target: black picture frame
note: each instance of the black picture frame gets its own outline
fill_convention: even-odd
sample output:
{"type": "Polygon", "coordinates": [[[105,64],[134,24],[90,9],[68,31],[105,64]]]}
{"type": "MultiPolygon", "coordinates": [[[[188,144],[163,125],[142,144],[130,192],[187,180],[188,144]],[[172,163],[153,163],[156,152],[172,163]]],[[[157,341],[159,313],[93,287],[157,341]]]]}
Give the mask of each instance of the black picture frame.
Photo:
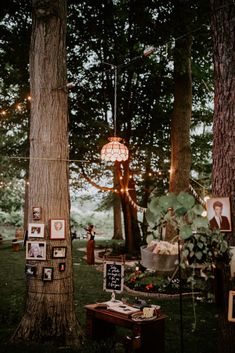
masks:
{"type": "Polygon", "coordinates": [[[42,280],[45,282],[49,282],[53,281],[53,277],[54,269],[53,267],[43,267],[42,272],[42,280]]]}
{"type": "Polygon", "coordinates": [[[66,258],[67,248],[68,247],[62,246],[54,246],[56,247],[52,247],[52,258],[56,259],[57,258],[66,258]]]}
{"type": "Polygon", "coordinates": [[[26,264],[25,267],[25,273],[26,277],[30,278],[31,277],[36,277],[37,273],[37,267],[36,265],[26,264]]]}
{"type": "Polygon", "coordinates": [[[58,270],[59,268],[59,272],[64,272],[66,267],[66,263],[64,262],[60,262],[59,265],[58,270]]]}

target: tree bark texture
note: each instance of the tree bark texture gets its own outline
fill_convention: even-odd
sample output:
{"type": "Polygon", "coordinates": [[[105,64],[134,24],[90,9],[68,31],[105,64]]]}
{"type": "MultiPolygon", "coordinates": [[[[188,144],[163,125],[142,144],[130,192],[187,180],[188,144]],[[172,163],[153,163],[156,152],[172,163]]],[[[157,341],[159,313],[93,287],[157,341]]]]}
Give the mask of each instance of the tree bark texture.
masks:
{"type": "MultiPolygon", "coordinates": [[[[114,202],[113,206],[114,224],[114,233],[112,239],[119,240],[123,240],[122,224],[121,209],[121,200],[119,196],[119,195],[114,193],[113,198],[113,202],[114,202]]],[[[114,167],[114,188],[118,190],[120,189],[120,184],[118,176],[118,163],[116,160],[114,167]]]]}
{"type": "Polygon", "coordinates": [[[213,196],[218,197],[231,196],[233,228],[234,228],[235,202],[235,141],[235,51],[235,3],[231,0],[211,0],[212,12],[212,29],[214,45],[214,69],[215,81],[214,104],[213,131],[213,167],[212,188],[213,196]]]}
{"type": "MultiPolygon", "coordinates": [[[[235,159],[235,82],[235,5],[233,0],[211,0],[212,20],[212,32],[214,47],[214,71],[215,81],[214,104],[213,131],[213,149],[212,153],[213,159],[212,182],[212,191],[214,197],[230,197],[233,228],[233,235],[234,235],[235,205],[235,169],[234,165],[235,159]]],[[[228,353],[234,352],[235,342],[235,325],[227,320],[228,308],[228,292],[231,288],[230,276],[220,271],[220,276],[217,275],[217,285],[222,292],[222,297],[221,302],[225,304],[220,306],[219,319],[219,352],[228,353]]],[[[234,236],[227,236],[232,246],[234,243],[234,236]]]]}
{"type": "MultiPolygon", "coordinates": [[[[66,83],[67,85],[66,56],[66,0],[33,1],[33,22],[31,39],[30,60],[31,111],[30,132],[30,155],[29,178],[29,207],[28,220],[33,223],[32,216],[32,207],[37,206],[42,207],[42,217],[39,223],[45,223],[45,233],[43,241],[46,241],[46,261],[37,261],[27,260],[27,263],[36,265],[37,269],[36,277],[31,277],[28,281],[28,296],[24,315],[12,339],[38,342],[47,340],[59,344],[79,347],[81,343],[81,329],[75,315],[73,296],[73,280],[71,243],[69,221],[70,211],[68,180],[68,114],[66,83]],[[50,240],[50,219],[65,219],[65,240],[50,240]],[[65,246],[67,251],[65,259],[57,259],[52,257],[52,249],[56,246],[65,246]],[[44,266],[53,267],[54,272],[53,281],[49,282],[42,281],[42,272],[44,266]],[[66,262],[64,273],[59,271],[59,262],[66,262]]],[[[34,242],[40,239],[29,238],[34,242]]]]}
{"type": "MultiPolygon", "coordinates": [[[[175,42],[174,57],[174,80],[175,84],[174,93],[174,100],[171,127],[171,166],[169,191],[177,193],[188,189],[191,165],[190,129],[192,104],[192,90],[191,67],[191,47],[192,41],[190,35],[185,35],[181,39],[177,38],[175,42]]],[[[183,33],[189,31],[190,21],[190,5],[186,0],[181,1],[179,0],[175,2],[175,12],[178,19],[178,25],[182,29],[183,33]]]]}
{"type": "Polygon", "coordinates": [[[122,175],[120,162],[119,164],[118,179],[119,177],[121,187],[120,194],[124,222],[125,240],[125,247],[127,252],[131,254],[135,254],[139,252],[140,248],[141,241],[141,237],[139,225],[137,215],[137,209],[131,205],[127,196],[125,190],[128,189],[129,194],[134,202],[136,202],[135,184],[133,178],[130,178],[129,167],[129,162],[127,161],[122,163],[123,171],[123,175],[122,175]]]}

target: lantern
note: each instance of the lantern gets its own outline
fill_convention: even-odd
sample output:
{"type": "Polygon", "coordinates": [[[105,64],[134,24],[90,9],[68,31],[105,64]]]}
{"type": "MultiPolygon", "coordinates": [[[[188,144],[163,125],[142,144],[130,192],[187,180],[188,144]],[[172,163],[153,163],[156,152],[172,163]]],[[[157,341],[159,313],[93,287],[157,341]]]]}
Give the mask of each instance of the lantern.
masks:
{"type": "Polygon", "coordinates": [[[128,159],[129,153],[128,148],[123,144],[119,142],[122,140],[120,137],[115,137],[117,136],[113,137],[108,138],[108,139],[110,142],[106,144],[102,147],[101,154],[101,159],[107,161],[125,161],[128,159]]]}

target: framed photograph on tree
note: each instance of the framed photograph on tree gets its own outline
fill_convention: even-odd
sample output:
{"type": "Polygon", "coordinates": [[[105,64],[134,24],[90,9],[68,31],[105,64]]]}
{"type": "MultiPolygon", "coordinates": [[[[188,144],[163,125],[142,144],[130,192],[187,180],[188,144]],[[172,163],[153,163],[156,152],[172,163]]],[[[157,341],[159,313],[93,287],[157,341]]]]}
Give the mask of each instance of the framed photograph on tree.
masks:
{"type": "Polygon", "coordinates": [[[44,241],[27,241],[26,244],[26,259],[31,260],[46,260],[46,242],[44,241]]]}
{"type": "Polygon", "coordinates": [[[50,239],[59,240],[65,239],[65,219],[51,219],[50,222],[50,239]]]}
{"type": "Polygon", "coordinates": [[[28,228],[28,235],[29,239],[31,237],[40,238],[44,238],[44,224],[34,223],[29,223],[28,228]]]}
{"type": "Polygon", "coordinates": [[[41,220],[41,215],[42,211],[41,207],[35,207],[37,206],[33,207],[32,208],[32,219],[35,221],[41,220]]]}
{"type": "Polygon", "coordinates": [[[228,306],[228,321],[233,322],[235,322],[235,291],[229,291],[228,306]]]}
{"type": "Polygon", "coordinates": [[[66,258],[66,253],[67,249],[66,247],[62,247],[56,246],[57,247],[53,247],[52,250],[52,258],[66,258]]]}
{"type": "Polygon", "coordinates": [[[207,215],[208,219],[211,229],[220,229],[222,233],[223,232],[231,232],[232,229],[231,224],[231,218],[230,201],[229,197],[218,197],[216,198],[212,198],[208,200],[207,201],[207,215]]]}
{"type": "Polygon", "coordinates": [[[25,267],[25,273],[27,277],[36,277],[37,270],[37,266],[36,265],[26,264],[25,267]]]}
{"type": "Polygon", "coordinates": [[[53,267],[43,267],[42,272],[42,280],[45,281],[52,281],[53,279],[53,267]]]}
{"type": "Polygon", "coordinates": [[[61,262],[60,264],[59,262],[59,272],[64,272],[65,270],[65,266],[66,266],[65,262],[61,262]]]}

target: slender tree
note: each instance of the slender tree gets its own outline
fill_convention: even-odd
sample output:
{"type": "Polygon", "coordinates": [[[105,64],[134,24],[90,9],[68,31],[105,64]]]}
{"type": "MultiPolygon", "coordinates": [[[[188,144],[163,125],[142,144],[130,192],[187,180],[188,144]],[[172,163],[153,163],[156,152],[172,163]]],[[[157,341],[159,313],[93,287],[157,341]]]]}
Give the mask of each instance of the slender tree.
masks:
{"type": "MultiPolygon", "coordinates": [[[[114,232],[112,240],[113,239],[119,240],[123,239],[122,225],[121,210],[121,204],[120,197],[116,194],[114,194],[113,197],[113,207],[114,227],[114,232]]],[[[115,162],[114,169],[114,188],[118,190],[119,188],[120,190],[120,182],[118,178],[118,162],[115,162]]]]}
{"type": "Polygon", "coordinates": [[[68,165],[68,131],[66,58],[66,0],[47,0],[43,1],[33,0],[33,21],[30,54],[30,81],[32,101],[30,125],[30,156],[29,179],[29,210],[28,219],[32,222],[32,206],[42,206],[42,218],[40,222],[45,224],[45,234],[44,239],[46,243],[46,261],[37,261],[27,260],[28,264],[36,265],[38,275],[28,281],[28,295],[25,313],[14,335],[13,340],[51,341],[62,345],[79,346],[81,342],[81,330],[75,315],[73,296],[73,278],[71,244],[69,221],[68,165]],[[50,219],[65,219],[65,240],[50,240],[50,219]],[[53,259],[52,252],[54,246],[66,247],[65,272],[59,272],[59,259],[53,259]],[[52,267],[54,271],[54,279],[50,282],[42,282],[42,271],[45,266],[52,267]]]}
{"type": "Polygon", "coordinates": [[[177,20],[177,33],[183,37],[176,38],[174,52],[174,101],[171,125],[171,163],[170,184],[169,188],[171,192],[178,192],[189,189],[189,179],[191,167],[190,129],[192,106],[192,85],[191,62],[191,51],[192,39],[190,34],[189,34],[191,26],[191,4],[187,1],[177,0],[175,3],[175,12],[177,20]]]}
{"type": "MultiPolygon", "coordinates": [[[[213,163],[212,186],[213,196],[218,197],[230,196],[231,202],[231,209],[233,225],[233,230],[235,225],[235,171],[234,166],[235,150],[234,146],[235,116],[235,52],[234,48],[235,38],[235,5],[233,0],[211,0],[212,18],[212,30],[214,46],[214,68],[215,82],[214,105],[213,130],[213,163]]],[[[227,321],[228,305],[228,292],[231,286],[230,273],[222,269],[216,269],[218,290],[217,303],[220,309],[219,325],[220,349],[220,353],[230,353],[234,352],[235,340],[235,326],[227,321]]],[[[234,243],[234,229],[232,235],[228,239],[231,245],[234,243]]]]}

